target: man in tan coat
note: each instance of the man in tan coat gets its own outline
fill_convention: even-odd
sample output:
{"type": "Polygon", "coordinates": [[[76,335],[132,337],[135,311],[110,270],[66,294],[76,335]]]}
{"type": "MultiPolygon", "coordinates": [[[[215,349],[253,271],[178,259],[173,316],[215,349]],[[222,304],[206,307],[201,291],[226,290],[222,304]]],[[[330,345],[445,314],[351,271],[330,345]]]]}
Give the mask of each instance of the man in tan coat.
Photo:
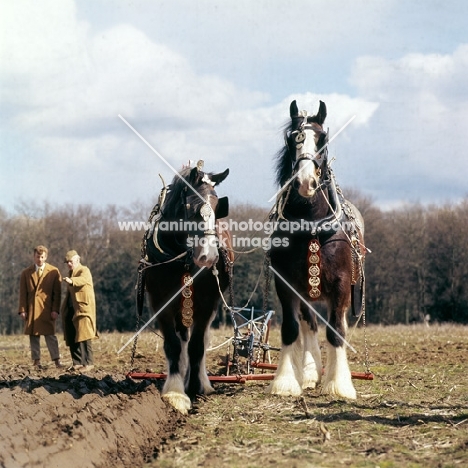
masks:
{"type": "Polygon", "coordinates": [[[58,368],[63,367],[60,361],[59,347],[56,335],[56,320],[60,311],[61,293],[61,276],[59,270],[46,262],[48,251],[46,247],[40,245],[34,248],[34,264],[22,271],[20,279],[19,314],[25,324],[24,333],[30,337],[31,356],[36,367],[41,367],[40,356],[40,335],[44,336],[51,358],[58,368]]]}
{"type": "Polygon", "coordinates": [[[79,255],[74,249],[66,253],[65,260],[69,269],[69,276],[62,278],[67,285],[67,290],[65,300],[62,307],[62,311],[64,335],[67,346],[69,347],[73,363],[73,370],[78,370],[83,371],[92,369],[94,364],[92,344],[92,340],[98,337],[96,325],[96,310],[94,290],[92,276],[89,268],[81,264],[79,255]]]}

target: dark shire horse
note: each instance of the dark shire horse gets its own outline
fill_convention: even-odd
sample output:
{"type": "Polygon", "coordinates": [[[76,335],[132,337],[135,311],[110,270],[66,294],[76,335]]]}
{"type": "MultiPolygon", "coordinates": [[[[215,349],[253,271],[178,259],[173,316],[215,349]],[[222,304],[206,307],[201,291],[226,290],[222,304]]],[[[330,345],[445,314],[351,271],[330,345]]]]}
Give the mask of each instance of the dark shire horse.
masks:
{"type": "Polygon", "coordinates": [[[207,344],[209,327],[216,313],[221,291],[225,290],[229,283],[231,260],[227,250],[221,245],[226,240],[219,238],[216,226],[216,218],[227,216],[228,205],[227,198],[218,198],[213,188],[227,177],[229,170],[218,174],[202,172],[203,161],[199,161],[197,167],[185,169],[174,178],[171,185],[163,188],[159,201],[150,216],[151,228],[146,232],[143,240],[140,285],[145,287],[164,338],[164,347],[167,363],[167,377],[162,392],[162,397],[175,408],[186,415],[191,406],[191,401],[199,394],[209,394],[214,391],[208,378],[205,365],[205,351],[207,344]]]}
{"type": "Polygon", "coordinates": [[[346,352],[347,312],[351,303],[351,290],[363,273],[363,261],[364,257],[363,240],[364,225],[361,215],[353,205],[342,197],[341,190],[336,187],[333,173],[327,162],[327,150],[328,134],[322,129],[326,114],[326,105],[321,100],[318,114],[309,117],[306,111],[299,112],[295,100],[290,105],[291,121],[285,132],[286,146],[278,153],[277,172],[277,182],[281,188],[275,211],[276,230],[272,238],[271,261],[277,293],[282,306],[283,319],[281,328],[282,348],[278,369],[269,390],[272,394],[287,395],[300,395],[305,388],[314,388],[321,382],[322,372],[321,354],[317,336],[317,318],[311,307],[313,300],[325,301],[328,310],[326,362],[322,392],[351,399],[356,399],[356,392],[352,382],[346,352]]]}

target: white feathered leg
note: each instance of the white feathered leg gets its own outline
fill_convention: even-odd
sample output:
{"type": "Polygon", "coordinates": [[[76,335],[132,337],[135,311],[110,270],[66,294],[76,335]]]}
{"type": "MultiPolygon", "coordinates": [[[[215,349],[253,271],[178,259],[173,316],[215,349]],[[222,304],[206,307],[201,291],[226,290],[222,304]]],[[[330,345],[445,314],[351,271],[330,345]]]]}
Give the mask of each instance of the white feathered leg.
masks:
{"type": "Polygon", "coordinates": [[[322,370],[321,355],[317,333],[311,330],[309,325],[306,321],[301,321],[301,325],[303,338],[304,355],[303,360],[303,377],[302,388],[316,388],[317,384],[321,381],[322,370]]]}
{"type": "Polygon", "coordinates": [[[302,330],[300,326],[299,331],[299,335],[296,341],[290,345],[283,345],[281,350],[279,363],[276,371],[274,380],[268,389],[269,393],[286,396],[299,396],[302,392],[302,387],[303,377],[302,373],[303,363],[302,330]]]}
{"type": "Polygon", "coordinates": [[[327,358],[322,392],[328,394],[338,396],[350,399],[356,399],[356,391],[353,385],[350,371],[347,359],[346,350],[344,346],[336,347],[327,342],[327,358]]]}
{"type": "Polygon", "coordinates": [[[168,403],[183,414],[188,414],[188,411],[191,407],[191,402],[189,397],[185,394],[184,385],[184,381],[180,374],[171,374],[173,375],[168,375],[162,391],[162,398],[168,403]]]}
{"type": "MultiPolygon", "coordinates": [[[[188,411],[191,407],[191,403],[190,398],[186,395],[184,382],[188,364],[188,352],[187,354],[188,345],[188,341],[181,340],[181,353],[179,359],[179,373],[173,374],[171,375],[168,373],[162,392],[161,397],[177,410],[184,414],[188,414],[188,411]]],[[[166,364],[169,370],[169,363],[166,364]]]]}
{"type": "Polygon", "coordinates": [[[200,363],[199,375],[199,379],[202,385],[205,396],[214,393],[215,391],[210,382],[206,369],[206,350],[208,346],[209,340],[209,335],[210,331],[208,326],[204,336],[204,354],[202,359],[200,363]]]}

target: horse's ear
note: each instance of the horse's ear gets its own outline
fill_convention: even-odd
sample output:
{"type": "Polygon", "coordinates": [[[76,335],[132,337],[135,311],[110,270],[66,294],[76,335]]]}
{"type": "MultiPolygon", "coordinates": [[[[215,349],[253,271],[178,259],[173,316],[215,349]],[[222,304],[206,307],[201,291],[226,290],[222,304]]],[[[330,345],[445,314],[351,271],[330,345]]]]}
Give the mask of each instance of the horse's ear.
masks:
{"type": "Polygon", "coordinates": [[[293,118],[298,117],[299,112],[298,109],[297,105],[296,100],[293,100],[290,105],[290,117],[293,118]]]}
{"type": "Polygon", "coordinates": [[[320,100],[319,110],[316,116],[317,118],[317,122],[319,125],[323,125],[327,115],[327,111],[326,106],[324,102],[320,100]]]}
{"type": "Polygon", "coordinates": [[[216,174],[210,175],[210,177],[211,181],[215,183],[216,186],[218,184],[225,180],[229,173],[229,169],[226,169],[224,172],[216,174]]]}

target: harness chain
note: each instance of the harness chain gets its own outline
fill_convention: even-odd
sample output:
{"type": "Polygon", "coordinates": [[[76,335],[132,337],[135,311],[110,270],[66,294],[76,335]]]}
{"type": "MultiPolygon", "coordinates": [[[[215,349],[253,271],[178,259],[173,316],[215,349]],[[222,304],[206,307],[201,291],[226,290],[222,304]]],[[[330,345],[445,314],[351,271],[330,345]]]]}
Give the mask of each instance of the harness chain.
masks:
{"type": "MultiPolygon", "coordinates": [[[[261,328],[260,343],[263,343],[264,337],[264,333],[266,322],[268,303],[269,293],[271,281],[271,274],[269,266],[271,265],[270,251],[265,252],[264,267],[264,276],[263,299],[262,310],[263,316],[263,320],[261,328]]],[[[260,345],[257,350],[257,362],[261,361],[260,360],[260,345]]]]}
{"type": "Polygon", "coordinates": [[[137,278],[137,283],[135,288],[137,292],[137,311],[139,316],[141,316],[143,311],[144,303],[145,292],[144,279],[144,272],[145,268],[143,264],[141,262],[138,267],[137,278]]]}
{"type": "Polygon", "coordinates": [[[357,259],[356,253],[354,248],[352,248],[351,251],[351,284],[354,285],[356,284],[356,277],[355,266],[355,262],[357,259]]]}
{"type": "Polygon", "coordinates": [[[136,333],[137,333],[134,339],[132,350],[130,366],[130,371],[131,373],[134,369],[134,363],[136,352],[138,338],[139,334],[138,335],[139,330],[141,315],[137,314],[136,327],[136,333]]]}
{"type": "Polygon", "coordinates": [[[361,285],[362,289],[362,310],[361,312],[363,320],[364,337],[365,353],[365,365],[367,374],[371,374],[369,363],[369,357],[368,344],[367,335],[366,320],[365,285],[365,276],[362,263],[362,259],[360,259],[360,263],[362,275],[361,279],[362,279],[361,285]]]}
{"type": "Polygon", "coordinates": [[[135,357],[138,338],[139,326],[143,310],[144,302],[144,283],[143,279],[144,273],[144,268],[141,262],[138,268],[137,283],[135,288],[137,295],[137,309],[136,332],[137,333],[135,336],[132,348],[130,368],[130,372],[134,370],[134,363],[135,357]]]}
{"type": "MultiPolygon", "coordinates": [[[[223,249],[222,252],[224,253],[225,263],[229,271],[229,293],[230,307],[228,307],[231,316],[231,320],[235,331],[234,336],[237,336],[238,329],[233,315],[234,299],[233,276],[233,263],[229,260],[228,256],[228,252],[223,249]]],[[[233,345],[233,365],[236,370],[238,375],[242,375],[239,368],[239,359],[238,348],[234,342],[233,345]]],[[[230,358],[230,353],[228,349],[227,361],[226,364],[226,369],[229,370],[230,364],[229,362],[230,358]]],[[[220,292],[221,296],[224,300],[221,290],[220,292]]]]}
{"type": "Polygon", "coordinates": [[[228,274],[229,280],[229,288],[230,304],[232,308],[234,305],[234,299],[233,278],[233,262],[231,262],[229,258],[228,253],[225,249],[221,249],[228,274]]]}

